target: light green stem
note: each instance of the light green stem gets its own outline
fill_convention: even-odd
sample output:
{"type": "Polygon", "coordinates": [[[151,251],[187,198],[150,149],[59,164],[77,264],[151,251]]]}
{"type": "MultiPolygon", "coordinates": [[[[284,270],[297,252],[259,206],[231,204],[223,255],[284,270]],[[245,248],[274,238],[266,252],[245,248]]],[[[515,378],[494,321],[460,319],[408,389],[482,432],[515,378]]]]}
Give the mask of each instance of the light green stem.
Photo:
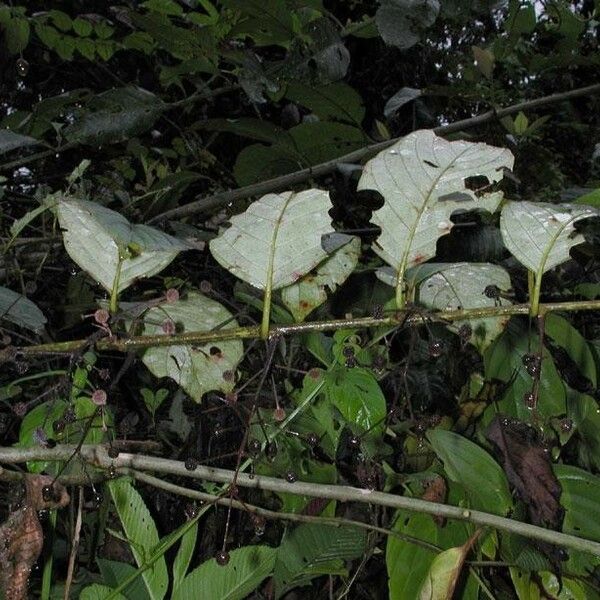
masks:
{"type": "MultiPolygon", "coordinates": [[[[49,600],[50,598],[52,580],[53,562],[53,553],[50,552],[44,564],[43,570],[41,594],[40,595],[40,600],[49,600]]],[[[50,513],[49,520],[52,542],[53,544],[54,532],[56,527],[57,517],[57,510],[52,510],[50,513]]]]}
{"type": "Polygon", "coordinates": [[[272,295],[272,289],[271,280],[269,279],[264,295],[261,327],[260,334],[262,339],[267,339],[269,335],[270,315],[271,311],[272,295]]]}
{"type": "Polygon", "coordinates": [[[119,260],[116,271],[112,287],[111,294],[109,309],[110,313],[113,315],[118,312],[118,305],[119,287],[120,277],[123,260],[121,256],[119,256],[119,260]]]}
{"type": "Polygon", "coordinates": [[[535,283],[532,296],[530,298],[530,316],[535,318],[539,314],[540,300],[542,277],[542,273],[538,272],[534,277],[535,283]]]}

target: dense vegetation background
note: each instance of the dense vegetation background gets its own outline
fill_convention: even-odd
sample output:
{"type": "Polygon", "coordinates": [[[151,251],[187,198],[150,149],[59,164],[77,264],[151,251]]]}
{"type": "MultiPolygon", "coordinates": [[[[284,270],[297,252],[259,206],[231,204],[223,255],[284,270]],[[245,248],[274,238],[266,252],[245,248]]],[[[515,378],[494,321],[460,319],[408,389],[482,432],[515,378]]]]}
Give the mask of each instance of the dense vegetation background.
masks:
{"type": "MultiPolygon", "coordinates": [[[[5,597],[80,598],[448,598],[600,598],[600,416],[597,380],[600,373],[600,249],[598,245],[600,197],[599,1],[275,0],[149,0],[110,5],[104,2],[0,2],[0,402],[2,517],[0,560],[5,597]],[[365,162],[410,132],[433,128],[448,141],[480,142],[506,150],[498,177],[482,172],[487,146],[459,146],[476,150],[465,189],[445,199],[443,230],[429,236],[436,256],[422,255],[395,272],[376,272],[389,261],[376,243],[387,219],[374,216],[389,199],[386,190],[366,183],[365,162]],[[288,233],[301,255],[311,236],[334,229],[347,237],[323,242],[322,257],[294,276],[306,289],[262,284],[227,265],[226,223],[270,192],[327,190],[332,204],[288,233]],[[545,245],[547,231],[526,219],[536,211],[537,204],[556,222],[578,215],[543,247],[544,261],[560,246],[561,258],[546,269],[527,248],[545,245]],[[480,200],[490,192],[510,201],[499,212],[465,210],[465,195],[480,200]],[[450,288],[427,300],[422,284],[438,272],[450,288]],[[505,274],[488,280],[462,263],[489,263],[505,274]],[[460,311],[482,308],[504,314],[482,324],[460,311]],[[169,347],[155,337],[197,335],[169,347]],[[514,248],[506,239],[521,223],[525,232],[514,248]],[[435,265],[417,273],[403,270],[426,260],[435,265]],[[296,327],[303,320],[328,322],[328,327],[296,327]],[[328,271],[310,270],[336,256],[328,271]],[[234,340],[222,331],[246,326],[234,340]],[[454,309],[446,323],[434,311],[454,309]],[[455,285],[449,270],[459,263],[455,285]]],[[[423,153],[433,144],[441,159],[453,147],[426,135],[411,139],[423,153]]],[[[268,260],[258,243],[247,255],[255,262],[268,260]]],[[[240,232],[261,232],[239,220],[240,232]]],[[[408,167],[399,187],[414,176],[408,167]]]]}

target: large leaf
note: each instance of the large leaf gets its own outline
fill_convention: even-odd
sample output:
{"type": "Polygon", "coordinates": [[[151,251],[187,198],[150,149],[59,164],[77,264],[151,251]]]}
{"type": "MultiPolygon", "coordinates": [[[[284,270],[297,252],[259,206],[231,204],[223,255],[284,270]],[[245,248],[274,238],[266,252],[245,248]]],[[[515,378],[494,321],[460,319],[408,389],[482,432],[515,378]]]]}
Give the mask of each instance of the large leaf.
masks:
{"type": "MultiPolygon", "coordinates": [[[[447,310],[468,309],[510,304],[510,302],[499,296],[495,297],[488,291],[490,287],[497,288],[497,292],[507,292],[511,286],[510,276],[502,267],[491,264],[464,263],[448,264],[435,264],[431,263],[414,269],[419,272],[418,277],[421,281],[418,290],[418,302],[426,307],[437,310],[447,310]],[[426,273],[434,273],[427,277],[426,273]]],[[[469,324],[473,332],[471,340],[481,352],[501,333],[508,321],[509,317],[498,317],[496,318],[472,319],[451,324],[448,328],[456,332],[465,323],[469,324]]],[[[414,279],[412,273],[410,279],[414,279]]]]}
{"type": "MultiPolygon", "coordinates": [[[[521,321],[512,319],[503,333],[486,352],[484,356],[486,380],[496,379],[509,384],[500,398],[496,398],[496,406],[488,408],[487,415],[490,420],[496,412],[510,415],[528,423],[531,417],[531,408],[527,406],[524,396],[532,390],[533,380],[526,370],[522,361],[524,356],[539,348],[539,337],[533,332],[529,332],[521,321]]],[[[548,350],[544,348],[543,353],[538,396],[537,409],[540,414],[547,417],[563,415],[566,411],[565,398],[566,398],[565,387],[548,350]]]]}
{"type": "Polygon", "coordinates": [[[570,204],[559,204],[524,202],[508,202],[502,209],[500,224],[502,235],[507,249],[527,268],[540,276],[547,271],[569,259],[569,250],[584,241],[583,236],[575,232],[575,223],[582,219],[600,215],[599,211],[589,207],[570,204]]]}
{"type": "Polygon", "coordinates": [[[16,133],[8,129],[0,129],[0,154],[6,153],[18,148],[26,147],[42,143],[35,138],[16,133]]]}
{"type": "MultiPolygon", "coordinates": [[[[142,498],[130,482],[122,478],[110,482],[108,486],[125,534],[130,543],[130,548],[138,566],[141,567],[151,555],[159,540],[157,529],[154,521],[142,498]]],[[[148,594],[152,600],[162,600],[166,595],[169,579],[164,556],[160,556],[151,566],[143,571],[141,575],[146,587],[148,594]]]]}
{"type": "Polygon", "coordinates": [[[465,182],[469,177],[481,176],[494,183],[503,177],[502,168],[512,168],[514,158],[508,150],[461,141],[449,142],[435,135],[432,131],[425,130],[412,133],[367,163],[358,185],[358,190],[376,190],[384,196],[384,205],[374,213],[372,221],[383,230],[374,247],[375,252],[397,272],[397,300],[402,298],[401,290],[406,270],[435,256],[437,239],[450,232],[453,225],[449,217],[456,211],[483,209],[494,212],[502,198],[502,192],[478,193],[468,188],[465,182]]]}
{"type": "Polygon", "coordinates": [[[410,48],[419,41],[422,33],[435,22],[440,9],[440,2],[436,0],[381,0],[380,6],[376,13],[375,20],[381,36],[386,43],[404,50],[410,48]]]}
{"type": "Polygon", "coordinates": [[[36,304],[24,296],[5,287],[0,286],[0,320],[5,320],[38,333],[42,331],[47,321],[46,318],[36,304]]]}
{"type": "Polygon", "coordinates": [[[172,600],[188,600],[192,598],[227,600],[241,600],[257,588],[264,579],[270,575],[274,567],[277,551],[273,548],[263,545],[241,547],[230,553],[229,561],[225,566],[218,565],[214,558],[207,561],[191,572],[174,592],[172,600]]]}
{"type": "Polygon", "coordinates": [[[328,192],[316,189],[311,189],[299,193],[289,192],[278,194],[268,194],[250,205],[245,213],[232,217],[231,227],[218,237],[210,242],[210,249],[214,257],[222,266],[241,279],[262,290],[280,288],[298,280],[328,256],[321,246],[321,236],[331,232],[330,219],[327,213],[331,206],[328,192]]]}
{"type": "Polygon", "coordinates": [[[95,203],[82,200],[63,199],[58,204],[58,216],[66,249],[70,257],[108,291],[112,292],[115,285],[119,293],[138,279],[156,274],[168,265],[180,251],[188,249],[188,245],[152,227],[132,224],[121,214],[95,203]]]}
{"type": "Polygon", "coordinates": [[[96,145],[124,141],[149,129],[164,109],[162,100],[150,92],[139,87],[124,87],[105,92],[94,97],[93,101],[65,131],[65,136],[69,141],[96,145]]]}
{"type": "Polygon", "coordinates": [[[179,548],[173,564],[173,589],[176,589],[182,582],[186,574],[190,564],[197,541],[198,527],[197,521],[184,535],[181,540],[179,548]]]}
{"type": "Polygon", "coordinates": [[[461,484],[468,494],[475,508],[499,515],[506,515],[512,507],[512,500],[505,474],[500,466],[488,453],[479,446],[465,437],[449,431],[438,429],[434,429],[427,432],[427,438],[438,456],[444,464],[444,469],[450,479],[461,484]]]}
{"type": "MultiPolygon", "coordinates": [[[[235,371],[243,353],[243,344],[238,339],[205,344],[161,346],[153,347],[146,350],[143,356],[143,362],[156,377],[169,377],[177,382],[195,401],[199,402],[206,391],[217,390],[225,392],[232,390],[235,384],[235,371]]],[[[195,292],[190,292],[185,299],[181,299],[173,303],[165,303],[148,311],[145,315],[143,322],[145,335],[169,335],[168,331],[174,327],[182,333],[210,331],[216,328],[222,329],[239,327],[230,312],[217,302],[195,292]]]]}
{"type": "Polygon", "coordinates": [[[302,321],[315,309],[327,300],[327,289],[332,292],[347,279],[356,266],[360,253],[361,245],[360,238],[344,236],[348,241],[336,250],[311,273],[307,274],[297,282],[283,288],[281,292],[283,302],[293,315],[296,321],[302,321]]]}
{"type": "Polygon", "coordinates": [[[356,558],[363,554],[365,547],[365,535],[363,530],[350,527],[332,527],[313,524],[301,524],[286,536],[278,550],[274,573],[276,596],[278,598],[291,588],[307,584],[312,578],[325,574],[337,574],[346,572],[344,561],[356,558]]]}

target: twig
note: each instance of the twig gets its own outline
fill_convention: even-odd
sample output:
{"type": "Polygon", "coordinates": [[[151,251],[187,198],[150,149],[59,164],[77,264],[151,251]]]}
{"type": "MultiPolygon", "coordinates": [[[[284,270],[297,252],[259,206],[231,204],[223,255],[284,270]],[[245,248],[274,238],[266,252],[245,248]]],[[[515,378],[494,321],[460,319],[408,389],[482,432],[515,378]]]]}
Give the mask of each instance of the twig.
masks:
{"type": "MultiPolygon", "coordinates": [[[[449,322],[480,318],[498,317],[529,314],[530,310],[529,304],[430,312],[425,315],[420,314],[413,309],[399,310],[392,316],[381,318],[369,317],[309,322],[290,325],[272,327],[269,331],[269,337],[278,337],[317,331],[333,331],[346,328],[361,329],[374,327],[406,325],[413,326],[436,321],[441,322],[449,322]]],[[[151,347],[198,344],[236,339],[260,339],[261,335],[259,327],[253,326],[168,335],[157,335],[135,336],[122,339],[106,337],[96,341],[92,348],[98,351],[116,351],[123,352],[151,347]]],[[[2,352],[13,357],[14,352],[29,356],[54,353],[70,354],[79,350],[89,342],[88,338],[68,341],[18,347],[10,347],[0,352],[0,364],[2,360],[2,352]]],[[[539,306],[546,313],[560,311],[570,312],[600,310],[600,300],[547,303],[539,306]]]]}
{"type": "MultiPolygon", "coordinates": [[[[342,502],[355,502],[371,504],[470,522],[476,525],[485,526],[556,545],[586,552],[600,556],[600,543],[586,539],[480,511],[372,490],[341,485],[323,484],[298,481],[291,483],[282,479],[239,472],[236,481],[236,486],[251,488],[280,493],[288,493],[335,500],[342,502]]],[[[114,459],[109,457],[105,445],[83,445],[80,450],[82,460],[93,466],[107,469],[112,466],[117,469],[125,468],[229,484],[234,481],[235,471],[199,466],[193,471],[187,470],[183,462],[156,457],[123,453],[114,459]]],[[[52,449],[40,447],[21,448],[13,447],[0,447],[0,463],[20,463],[32,460],[63,461],[69,458],[77,448],[73,445],[59,445],[52,449]]]]}
{"type": "MultiPolygon", "coordinates": [[[[161,222],[167,219],[179,218],[199,213],[203,213],[247,198],[285,189],[314,177],[318,177],[335,171],[340,163],[354,163],[385,149],[399,141],[402,137],[398,137],[361,148],[345,155],[298,171],[237,189],[221,192],[211,196],[194,201],[181,207],[166,211],[150,219],[149,223],[161,222]]],[[[531,100],[518,103],[502,109],[488,111],[479,115],[432,129],[437,134],[443,135],[470,128],[516,113],[588,95],[600,94],[600,84],[592,85],[531,100]]]]}
{"type": "Polygon", "coordinates": [[[349,519],[334,517],[323,517],[294,513],[278,512],[226,497],[218,496],[177,485],[145,473],[131,469],[124,469],[117,472],[132,476],[137,480],[152,486],[180,496],[198,500],[202,502],[230,506],[236,509],[269,519],[280,520],[302,523],[311,523],[338,527],[347,526],[370,530],[388,536],[396,537],[435,553],[441,551],[437,546],[423,540],[388,529],[363,522],[349,519]]]}
{"type": "Polygon", "coordinates": [[[67,575],[65,583],[64,596],[64,600],[69,600],[70,596],[70,590],[73,579],[75,567],[75,562],[79,547],[82,522],[83,501],[84,495],[83,487],[79,487],[78,502],[76,519],[73,536],[71,550],[69,558],[67,575]]]}

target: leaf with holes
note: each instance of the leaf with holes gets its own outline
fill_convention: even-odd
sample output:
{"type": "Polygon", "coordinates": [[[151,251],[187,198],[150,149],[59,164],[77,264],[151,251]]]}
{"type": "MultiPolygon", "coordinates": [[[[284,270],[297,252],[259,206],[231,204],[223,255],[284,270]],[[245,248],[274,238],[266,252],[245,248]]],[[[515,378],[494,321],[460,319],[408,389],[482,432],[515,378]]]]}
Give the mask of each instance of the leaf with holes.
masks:
{"type": "Polygon", "coordinates": [[[328,214],[331,204],[327,191],[311,189],[299,193],[289,192],[278,194],[268,194],[250,205],[246,212],[231,218],[231,227],[210,243],[210,250],[217,261],[225,268],[239,278],[262,290],[275,290],[297,281],[327,257],[321,245],[322,236],[332,231],[328,214]]]}
{"type": "MultiPolygon", "coordinates": [[[[160,541],[154,521],[142,498],[129,481],[122,478],[117,480],[109,482],[108,486],[125,534],[130,543],[130,547],[138,567],[142,567],[160,541]]],[[[141,576],[151,600],[161,600],[166,596],[169,580],[164,556],[160,556],[153,562],[151,566],[142,572],[141,576]]]]}
{"type": "Polygon", "coordinates": [[[281,292],[283,303],[290,311],[297,322],[303,321],[311,312],[327,300],[327,289],[332,292],[347,279],[357,265],[361,247],[360,238],[333,234],[342,238],[346,242],[335,251],[311,273],[307,274],[297,282],[283,288],[281,292]]]}
{"type": "Polygon", "coordinates": [[[285,537],[277,552],[277,558],[274,571],[276,598],[280,598],[286,591],[294,587],[305,585],[313,578],[325,574],[343,574],[347,572],[344,561],[356,558],[363,554],[365,547],[365,535],[363,531],[357,528],[324,526],[315,524],[301,524],[285,537]]]}
{"type": "Polygon", "coordinates": [[[503,197],[502,192],[472,191],[467,184],[469,180],[490,183],[499,181],[503,176],[503,169],[512,167],[514,158],[510,151],[484,144],[461,141],[449,142],[426,129],[410,134],[388,149],[384,150],[366,164],[358,186],[358,190],[375,190],[382,194],[385,201],[382,207],[373,214],[372,222],[383,230],[374,245],[374,250],[396,273],[396,297],[398,305],[404,303],[403,287],[406,270],[435,256],[437,239],[450,232],[453,225],[449,218],[457,211],[482,210],[495,211],[503,197]]]}
{"type": "Polygon", "coordinates": [[[241,600],[246,597],[261,584],[263,580],[271,574],[275,563],[276,549],[264,545],[247,546],[231,551],[229,555],[229,562],[225,565],[219,565],[214,558],[203,563],[189,574],[175,591],[173,595],[173,600],[186,600],[193,598],[228,600],[241,600]]]}
{"type": "MultiPolygon", "coordinates": [[[[203,394],[211,390],[231,391],[235,384],[235,372],[243,353],[243,343],[237,339],[212,343],[164,346],[157,346],[147,349],[143,356],[143,362],[156,377],[169,377],[178,383],[196,402],[200,402],[203,394]]],[[[195,292],[190,292],[187,297],[172,303],[165,303],[148,311],[143,319],[143,335],[168,335],[176,331],[181,333],[210,331],[217,328],[226,329],[238,327],[230,312],[217,302],[195,292]]]]}
{"type": "Polygon", "coordinates": [[[584,242],[584,237],[575,231],[575,223],[583,219],[600,215],[600,211],[590,207],[567,204],[525,202],[509,202],[503,208],[500,221],[500,227],[505,245],[515,258],[538,277],[547,271],[569,259],[570,248],[584,242]]]}
{"type": "Polygon", "coordinates": [[[109,292],[116,286],[117,292],[121,292],[131,285],[135,280],[153,275],[161,271],[183,250],[188,250],[190,246],[159,230],[145,225],[132,224],[121,214],[93,202],[81,200],[64,199],[58,202],[58,219],[63,232],[63,240],[68,254],[76,263],[109,292]]]}
{"type": "MultiPolygon", "coordinates": [[[[500,266],[485,263],[481,264],[473,263],[438,264],[431,263],[415,268],[409,275],[409,288],[412,282],[418,285],[418,303],[428,308],[442,311],[491,307],[512,304],[500,295],[512,288],[509,274],[500,266]]],[[[493,317],[456,322],[447,327],[457,333],[464,324],[468,324],[472,332],[470,340],[481,352],[502,332],[510,317],[493,317]]]]}

